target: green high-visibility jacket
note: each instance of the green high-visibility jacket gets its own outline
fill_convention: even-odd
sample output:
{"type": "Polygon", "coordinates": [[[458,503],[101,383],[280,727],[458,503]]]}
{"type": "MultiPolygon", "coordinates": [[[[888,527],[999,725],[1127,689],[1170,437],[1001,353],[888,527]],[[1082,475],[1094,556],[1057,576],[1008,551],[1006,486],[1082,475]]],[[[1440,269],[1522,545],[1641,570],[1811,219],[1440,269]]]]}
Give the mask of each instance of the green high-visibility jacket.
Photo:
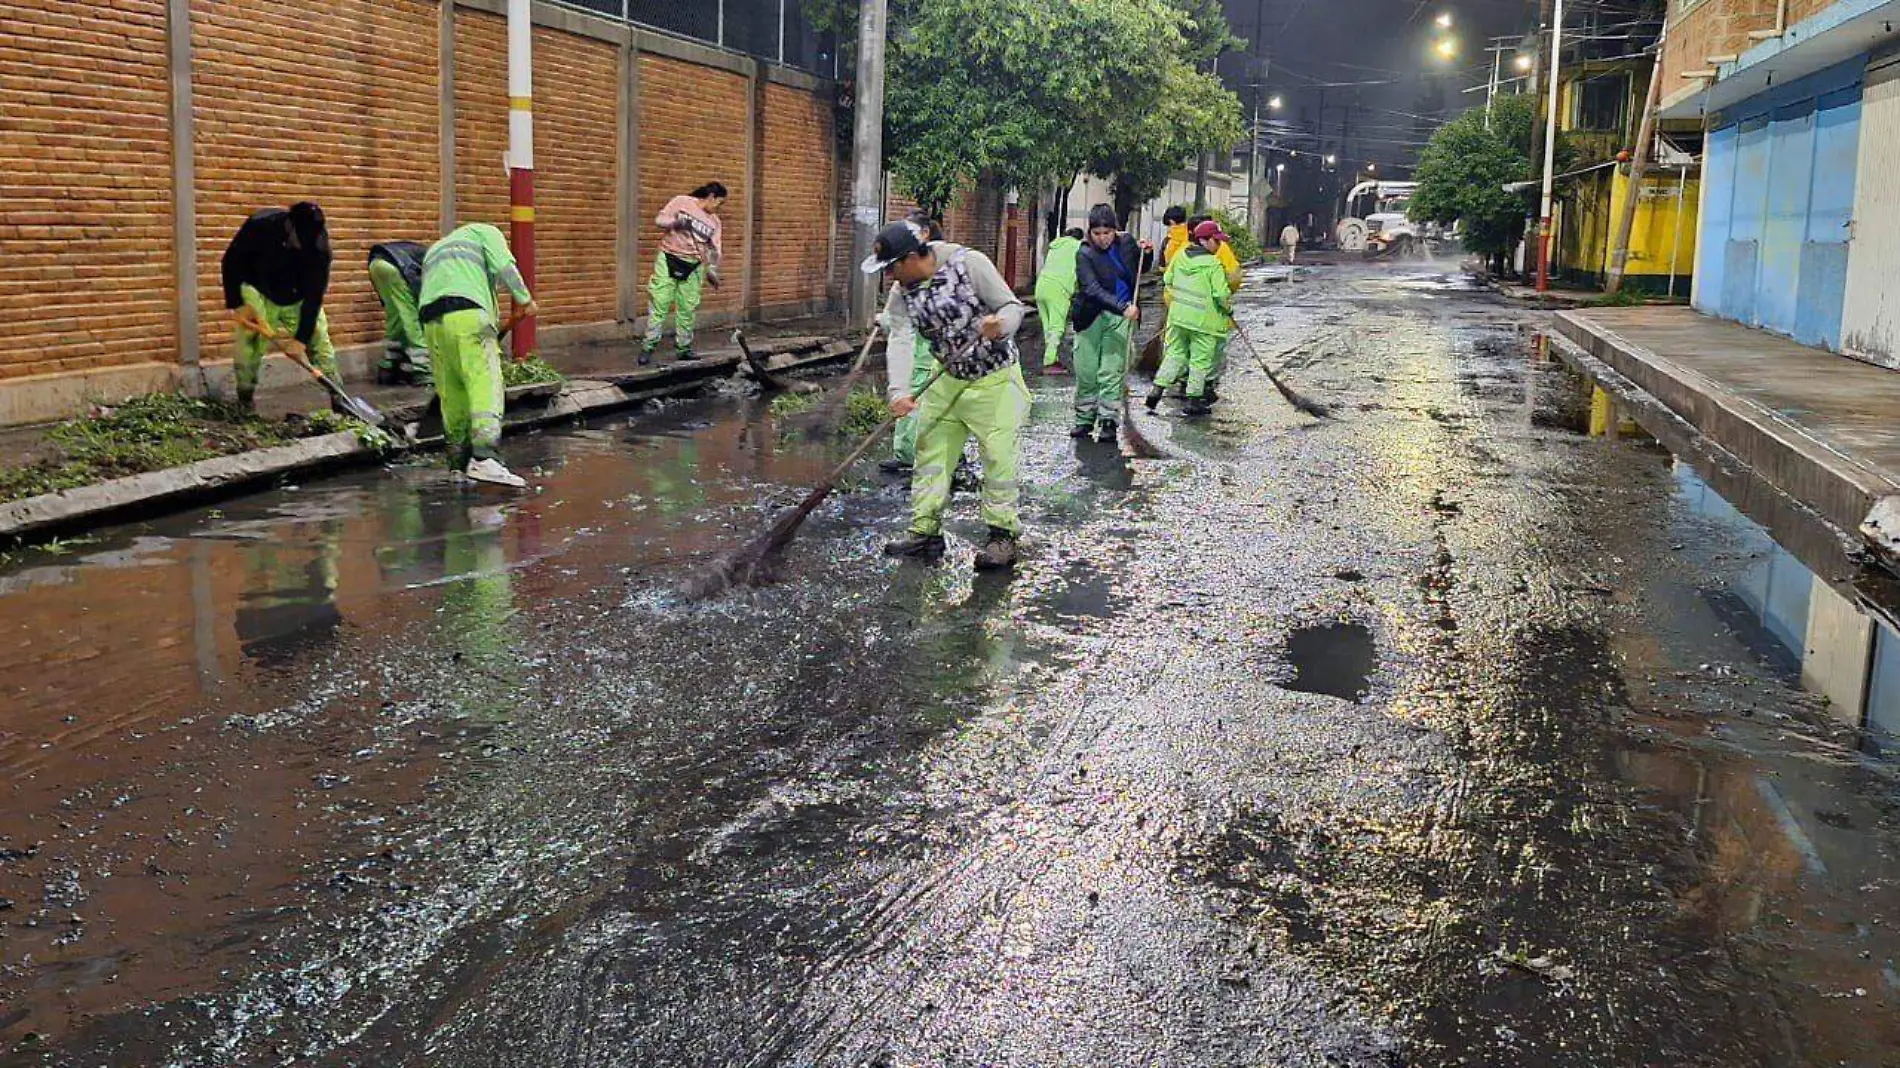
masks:
{"type": "Polygon", "coordinates": [[[1168,319],[1171,325],[1202,333],[1225,336],[1230,330],[1231,296],[1226,271],[1218,256],[1196,245],[1192,245],[1170,262],[1164,276],[1165,283],[1174,295],[1168,319]]]}
{"type": "Polygon", "coordinates": [[[1077,288],[1077,258],[1081,245],[1081,241],[1064,235],[1052,241],[1048,248],[1046,261],[1037,278],[1035,288],[1038,299],[1072,296],[1077,288]]]}
{"type": "Polygon", "coordinates": [[[444,297],[457,297],[476,302],[497,325],[500,321],[495,294],[496,285],[506,286],[517,304],[529,304],[531,296],[505,238],[497,227],[484,223],[471,223],[454,230],[430,247],[424,259],[422,291],[418,302],[425,311],[432,302],[444,297]]]}

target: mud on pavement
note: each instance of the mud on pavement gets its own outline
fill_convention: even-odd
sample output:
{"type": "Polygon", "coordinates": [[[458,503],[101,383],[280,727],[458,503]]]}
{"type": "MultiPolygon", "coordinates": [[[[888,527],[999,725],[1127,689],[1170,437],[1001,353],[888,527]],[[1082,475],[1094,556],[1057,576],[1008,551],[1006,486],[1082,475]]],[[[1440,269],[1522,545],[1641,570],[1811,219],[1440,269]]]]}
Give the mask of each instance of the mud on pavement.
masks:
{"type": "Polygon", "coordinates": [[[1899,1045],[1894,767],[1841,732],[1716,606],[1749,565],[1718,530],[1689,529],[1675,462],[1656,445],[1584,437],[1577,381],[1537,353],[1533,320],[1428,268],[1325,268],[1253,296],[1241,316],[1263,348],[1316,339],[1286,373],[1336,417],[1315,423],[1235,359],[1212,421],[1142,417],[1162,460],[1067,439],[1066,380],[1040,379],[1024,458],[1028,555],[1014,578],[970,574],[975,501],[957,498],[952,561],[937,570],[892,564],[877,549],[905,521],[902,490],[869,473],[820,509],[790,549],[781,583],[699,604],[676,595],[679,578],[761,528],[845,447],[779,431],[757,401],[714,397],[510,443],[508,461],[544,487],[526,498],[483,498],[425,468],[346,475],[119,532],[0,572],[0,761],[9,773],[0,843],[0,1064],[13,1065],[1701,1065],[1890,1064],[1899,1045]]]}

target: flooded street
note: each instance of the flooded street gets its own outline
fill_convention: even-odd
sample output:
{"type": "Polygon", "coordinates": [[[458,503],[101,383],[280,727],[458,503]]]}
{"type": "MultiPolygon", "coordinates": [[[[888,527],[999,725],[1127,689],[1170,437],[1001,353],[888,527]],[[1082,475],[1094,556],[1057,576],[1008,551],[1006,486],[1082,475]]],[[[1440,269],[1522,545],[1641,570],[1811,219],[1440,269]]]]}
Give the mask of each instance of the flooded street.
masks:
{"type": "Polygon", "coordinates": [[[1334,415],[1317,423],[1285,404],[1236,338],[1214,418],[1184,422],[1174,400],[1139,423],[1163,458],[1068,439],[1070,378],[1039,378],[1023,459],[1025,557],[1013,576],[971,573],[976,497],[954,497],[949,559],[934,570],[879,555],[908,518],[904,490],[868,464],[798,535],[778,583],[695,603],[681,582],[765,525],[850,448],[775,422],[762,399],[709,394],[508,442],[507,461],[541,488],[520,497],[478,493],[429,465],[346,473],[20,555],[0,571],[0,1065],[1237,1066],[1900,1065],[1900,778],[1880,701],[1859,731],[1799,685],[1805,630],[1778,591],[1853,578],[1826,535],[1757,527],[1774,502],[1650,438],[1591,437],[1591,392],[1539,343],[1536,318],[1429,267],[1321,267],[1247,291],[1240,322],[1267,357],[1313,338],[1285,376],[1334,415]]]}

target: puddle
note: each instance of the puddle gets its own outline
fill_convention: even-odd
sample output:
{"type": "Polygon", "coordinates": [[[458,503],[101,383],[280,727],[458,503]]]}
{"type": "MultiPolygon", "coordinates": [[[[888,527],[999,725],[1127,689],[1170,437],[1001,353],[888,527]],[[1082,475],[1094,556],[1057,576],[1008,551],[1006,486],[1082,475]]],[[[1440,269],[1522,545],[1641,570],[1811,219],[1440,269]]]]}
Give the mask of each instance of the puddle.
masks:
{"type": "Polygon", "coordinates": [[[1369,691],[1370,677],[1376,665],[1377,650],[1373,635],[1368,628],[1356,623],[1335,623],[1299,628],[1289,633],[1286,642],[1286,659],[1293,669],[1292,678],[1281,687],[1293,691],[1332,696],[1355,703],[1363,700],[1369,691]]]}

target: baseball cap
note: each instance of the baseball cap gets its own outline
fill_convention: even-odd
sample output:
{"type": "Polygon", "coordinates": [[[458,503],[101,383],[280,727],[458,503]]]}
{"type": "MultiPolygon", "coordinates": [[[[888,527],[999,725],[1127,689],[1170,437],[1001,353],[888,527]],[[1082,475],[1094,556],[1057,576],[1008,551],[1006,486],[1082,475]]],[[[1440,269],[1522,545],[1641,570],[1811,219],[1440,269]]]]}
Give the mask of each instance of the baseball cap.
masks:
{"type": "Polygon", "coordinates": [[[1218,222],[1210,220],[1203,222],[1196,226],[1192,232],[1192,238],[1197,241],[1212,238],[1222,241],[1229,241],[1228,236],[1222,230],[1218,222]]]}
{"type": "Polygon", "coordinates": [[[885,226],[875,237],[872,254],[861,262],[860,269],[865,274],[877,274],[885,270],[894,263],[921,249],[928,239],[927,231],[915,223],[908,221],[898,221],[885,226]]]}

